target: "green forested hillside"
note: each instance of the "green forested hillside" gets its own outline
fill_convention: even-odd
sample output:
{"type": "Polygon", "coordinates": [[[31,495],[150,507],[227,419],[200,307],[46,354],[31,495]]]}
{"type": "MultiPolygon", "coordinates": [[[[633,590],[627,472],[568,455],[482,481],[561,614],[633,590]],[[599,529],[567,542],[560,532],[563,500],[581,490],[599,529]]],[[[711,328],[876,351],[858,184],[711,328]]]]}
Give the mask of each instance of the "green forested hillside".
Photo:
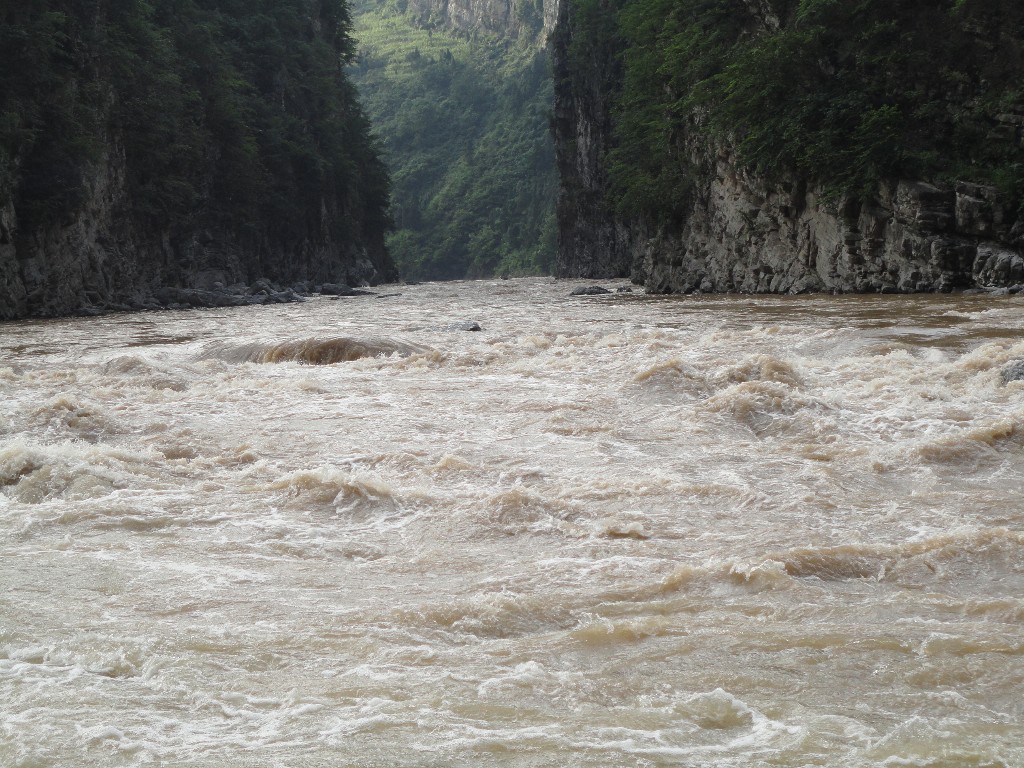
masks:
{"type": "Polygon", "coordinates": [[[766,0],[755,14],[744,0],[572,0],[577,20],[570,58],[577,62],[574,75],[584,82],[593,77],[586,63],[600,57],[621,62],[624,70],[614,87],[614,146],[607,159],[610,179],[609,202],[623,215],[671,216],[683,209],[690,185],[687,140],[713,141],[736,148],[741,163],[769,177],[791,172],[841,195],[869,195],[880,179],[898,177],[987,182],[1019,198],[1024,190],[1024,164],[1017,131],[1024,121],[1024,5],[1014,0],[766,0]]]}
{"type": "Polygon", "coordinates": [[[0,7],[0,205],[15,207],[18,238],[24,241],[42,229],[68,219],[84,201],[98,166],[122,168],[130,202],[127,214],[142,227],[184,236],[207,227],[287,252],[315,249],[325,242],[357,243],[378,240],[387,224],[388,178],[369,136],[369,125],[341,68],[354,55],[345,0],[19,0],[0,7]]]}
{"type": "Polygon", "coordinates": [[[355,28],[359,46],[358,61],[351,71],[379,137],[393,176],[393,214],[396,228],[389,238],[389,248],[404,277],[414,279],[446,279],[507,274],[541,274],[550,272],[555,246],[554,204],[557,186],[548,123],[552,93],[547,53],[535,40],[501,38],[480,32],[461,32],[424,26],[422,21],[389,5],[366,0],[356,7],[355,28]]]}

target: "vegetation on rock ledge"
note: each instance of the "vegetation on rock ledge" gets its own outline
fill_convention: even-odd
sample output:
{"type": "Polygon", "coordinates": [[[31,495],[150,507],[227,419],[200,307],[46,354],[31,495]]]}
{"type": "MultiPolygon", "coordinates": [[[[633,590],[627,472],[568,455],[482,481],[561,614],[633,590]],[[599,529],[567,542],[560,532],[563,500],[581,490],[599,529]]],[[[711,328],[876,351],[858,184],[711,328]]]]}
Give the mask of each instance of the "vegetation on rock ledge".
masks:
{"type": "MultiPolygon", "coordinates": [[[[692,138],[734,148],[743,164],[771,178],[791,173],[820,184],[832,194],[868,197],[881,179],[901,177],[944,181],[958,179],[994,184],[1019,202],[1024,192],[1024,154],[1020,145],[1024,108],[1024,6],[1012,0],[857,0],[765,0],[756,15],[743,0],[573,0],[577,26],[569,55],[580,63],[599,55],[622,58],[622,79],[615,87],[614,146],[607,159],[610,181],[609,203],[622,215],[674,216],[682,214],[692,182],[692,138]]],[[[584,80],[590,73],[575,65],[573,76],[584,80]]]]}

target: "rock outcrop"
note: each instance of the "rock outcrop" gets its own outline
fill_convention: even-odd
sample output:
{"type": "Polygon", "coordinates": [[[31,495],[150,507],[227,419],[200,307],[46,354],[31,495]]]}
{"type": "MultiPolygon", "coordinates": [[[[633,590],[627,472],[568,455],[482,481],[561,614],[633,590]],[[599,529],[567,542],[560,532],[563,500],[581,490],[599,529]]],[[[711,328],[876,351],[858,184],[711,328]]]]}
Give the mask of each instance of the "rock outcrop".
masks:
{"type": "Polygon", "coordinates": [[[408,0],[407,10],[413,14],[423,26],[439,26],[468,33],[479,31],[515,38],[526,36],[530,38],[542,32],[547,34],[555,25],[558,3],[554,0],[408,0]]]}
{"type": "MultiPolygon", "coordinates": [[[[630,276],[653,292],[910,292],[1024,285],[1024,224],[1014,202],[991,185],[963,182],[941,182],[910,178],[879,181],[874,195],[842,198],[809,178],[760,175],[743,165],[728,142],[699,129],[701,114],[695,110],[688,125],[666,122],[664,129],[687,162],[693,186],[671,215],[623,214],[610,199],[609,153],[615,148],[616,99],[624,86],[622,40],[614,31],[614,5],[587,4],[589,16],[583,20],[578,1],[561,2],[554,34],[555,102],[552,122],[560,180],[556,274],[563,277],[605,278],[630,276]]],[[[781,5],[763,0],[743,0],[750,17],[749,35],[771,35],[782,23],[772,8],[781,5]]],[[[987,141],[1024,147],[1024,115],[999,115],[987,141]]]]}
{"type": "Polygon", "coordinates": [[[854,200],[828,201],[820,188],[811,188],[796,179],[774,186],[741,169],[724,151],[704,160],[690,211],[681,231],[649,231],[642,221],[633,228],[627,249],[635,278],[653,292],[733,291],[757,293],[846,292],[922,292],[1024,284],[1024,262],[1019,247],[1019,231],[994,188],[964,183],[942,187],[919,181],[883,182],[869,204],[854,200]]]}
{"type": "Polygon", "coordinates": [[[1004,384],[1008,384],[1013,381],[1024,381],[1024,360],[1016,360],[1005,366],[1001,371],[1001,379],[1004,384]]]}

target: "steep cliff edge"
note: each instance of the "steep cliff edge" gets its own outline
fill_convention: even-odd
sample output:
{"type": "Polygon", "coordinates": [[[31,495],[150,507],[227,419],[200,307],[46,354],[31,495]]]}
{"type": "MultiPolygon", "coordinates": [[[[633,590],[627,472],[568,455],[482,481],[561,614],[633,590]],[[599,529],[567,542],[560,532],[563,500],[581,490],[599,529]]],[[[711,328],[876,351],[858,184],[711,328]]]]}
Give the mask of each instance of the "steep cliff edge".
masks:
{"type": "Polygon", "coordinates": [[[642,230],[631,250],[635,278],[654,292],[728,291],[790,293],[825,291],[852,292],[921,292],[1024,284],[1024,261],[1021,257],[1019,227],[1001,204],[996,188],[966,183],[942,187],[919,181],[884,182],[867,202],[854,199],[832,202],[821,188],[808,188],[799,181],[770,184],[738,167],[725,153],[710,158],[694,192],[689,216],[682,230],[674,232],[642,230]]]}
{"type": "Polygon", "coordinates": [[[279,282],[380,282],[398,277],[383,243],[388,220],[388,177],[369,136],[369,125],[341,68],[352,56],[347,8],[341,0],[261,0],[243,5],[209,0],[184,0],[152,6],[140,0],[111,3],[34,0],[0,13],[0,319],[58,315],[96,307],[139,307],[162,288],[201,287],[267,278],[279,282]]]}
{"type": "Polygon", "coordinates": [[[606,160],[614,141],[612,112],[623,74],[614,39],[614,11],[600,7],[583,9],[570,0],[562,0],[551,40],[554,71],[554,106],[551,125],[555,143],[555,155],[560,184],[557,206],[557,236],[556,275],[563,277],[624,277],[630,275],[634,258],[633,245],[636,222],[611,214],[606,199],[609,183],[606,160]]]}
{"type": "Polygon", "coordinates": [[[1024,69],[1024,12],[1013,4],[973,0],[897,8],[879,1],[856,4],[777,0],[565,0],[554,35],[556,91],[554,129],[560,175],[558,273],[567,276],[627,275],[658,292],[924,291],[1024,284],[1024,221],[1020,218],[1024,181],[1024,101],[1018,88],[1024,69]]]}

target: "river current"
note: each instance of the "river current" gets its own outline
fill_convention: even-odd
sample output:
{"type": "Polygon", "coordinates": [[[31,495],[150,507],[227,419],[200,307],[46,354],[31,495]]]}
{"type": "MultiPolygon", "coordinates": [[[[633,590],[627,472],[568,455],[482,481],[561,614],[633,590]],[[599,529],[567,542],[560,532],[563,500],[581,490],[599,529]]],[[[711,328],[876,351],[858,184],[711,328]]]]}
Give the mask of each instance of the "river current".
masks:
{"type": "Polygon", "coordinates": [[[567,296],[579,282],[533,279],[402,286],[398,296],[311,300],[303,304],[0,324],[0,759],[1,766],[843,766],[1024,767],[1024,382],[1002,383],[1000,369],[1024,355],[1024,296],[721,297],[567,296]]]}

